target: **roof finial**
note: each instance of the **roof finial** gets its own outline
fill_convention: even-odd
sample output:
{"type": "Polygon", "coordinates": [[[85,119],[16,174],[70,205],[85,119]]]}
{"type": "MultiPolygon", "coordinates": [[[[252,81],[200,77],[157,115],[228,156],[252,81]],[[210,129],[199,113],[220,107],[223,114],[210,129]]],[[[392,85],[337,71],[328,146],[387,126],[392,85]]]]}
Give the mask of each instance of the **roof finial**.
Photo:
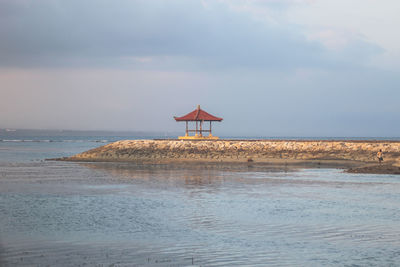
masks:
{"type": "Polygon", "coordinates": [[[197,109],[200,110],[200,105],[199,106],[198,104],[197,109]]]}

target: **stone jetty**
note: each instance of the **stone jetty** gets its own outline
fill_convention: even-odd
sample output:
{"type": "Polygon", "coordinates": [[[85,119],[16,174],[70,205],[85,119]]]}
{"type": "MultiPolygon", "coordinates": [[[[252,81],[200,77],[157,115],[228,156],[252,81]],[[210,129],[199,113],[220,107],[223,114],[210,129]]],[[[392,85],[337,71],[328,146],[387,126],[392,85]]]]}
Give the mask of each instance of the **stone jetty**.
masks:
{"type": "Polygon", "coordinates": [[[337,140],[333,141],[329,140],[216,140],[211,141],[181,140],[172,139],[170,140],[124,140],[105,145],[61,160],[76,161],[99,161],[150,162],[155,163],[188,161],[193,162],[239,162],[272,163],[315,162],[335,162],[346,162],[372,163],[377,162],[376,154],[381,148],[384,154],[384,163],[400,167],[400,141],[363,141],[357,140],[353,141],[347,140],[343,141],[337,140]]]}

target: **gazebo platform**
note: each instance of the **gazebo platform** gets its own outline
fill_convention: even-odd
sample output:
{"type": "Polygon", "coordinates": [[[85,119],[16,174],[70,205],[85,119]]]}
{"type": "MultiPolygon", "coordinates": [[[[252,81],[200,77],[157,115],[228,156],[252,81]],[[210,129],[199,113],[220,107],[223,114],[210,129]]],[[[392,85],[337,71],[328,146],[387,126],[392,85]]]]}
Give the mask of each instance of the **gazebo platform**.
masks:
{"type": "Polygon", "coordinates": [[[201,135],[195,136],[179,136],[178,139],[191,140],[217,140],[220,138],[216,136],[212,136],[211,134],[207,136],[199,136],[201,135]]]}

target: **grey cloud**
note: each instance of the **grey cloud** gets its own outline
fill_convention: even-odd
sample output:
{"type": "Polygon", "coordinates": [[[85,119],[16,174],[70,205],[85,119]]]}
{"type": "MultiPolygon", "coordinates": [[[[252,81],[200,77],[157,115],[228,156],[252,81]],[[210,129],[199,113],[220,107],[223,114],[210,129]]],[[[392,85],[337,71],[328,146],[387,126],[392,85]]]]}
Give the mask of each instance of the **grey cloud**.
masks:
{"type": "MultiPolygon", "coordinates": [[[[278,68],[315,67],[331,67],[347,61],[345,56],[338,63],[319,43],[307,41],[293,29],[267,25],[253,20],[249,15],[232,11],[223,3],[212,3],[204,7],[200,1],[182,1],[172,0],[168,1],[122,0],[109,1],[101,0],[31,0],[1,0],[0,5],[1,14],[0,23],[0,65],[21,67],[38,66],[130,66],[172,68],[180,67],[199,66],[210,68],[243,67],[278,68]],[[134,57],[151,57],[153,61],[147,64],[135,61],[134,57]]],[[[361,59],[379,51],[367,48],[374,46],[366,43],[362,43],[364,49],[360,54],[361,59]]]]}

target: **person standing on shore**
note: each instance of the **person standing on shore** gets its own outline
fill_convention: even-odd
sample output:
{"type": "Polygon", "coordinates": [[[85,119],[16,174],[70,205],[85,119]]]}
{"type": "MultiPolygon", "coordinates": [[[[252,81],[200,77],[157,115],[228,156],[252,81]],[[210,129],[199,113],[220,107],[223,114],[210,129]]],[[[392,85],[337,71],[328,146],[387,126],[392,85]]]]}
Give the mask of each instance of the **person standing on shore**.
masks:
{"type": "Polygon", "coordinates": [[[380,149],[378,153],[377,151],[377,157],[379,161],[380,164],[383,160],[383,156],[382,149],[380,149]]]}

